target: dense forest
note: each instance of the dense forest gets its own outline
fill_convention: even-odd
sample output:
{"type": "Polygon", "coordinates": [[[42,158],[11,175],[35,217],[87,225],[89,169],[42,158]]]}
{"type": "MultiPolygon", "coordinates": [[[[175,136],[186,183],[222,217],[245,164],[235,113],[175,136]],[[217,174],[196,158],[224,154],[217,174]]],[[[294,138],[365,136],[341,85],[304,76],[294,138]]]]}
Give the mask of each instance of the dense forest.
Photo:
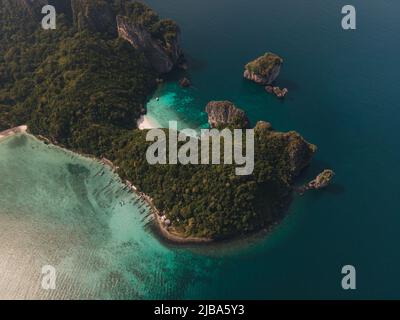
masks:
{"type": "Polygon", "coordinates": [[[261,123],[256,129],[256,161],[254,173],[248,176],[235,176],[235,165],[149,165],[145,157],[148,144],[145,138],[147,132],[136,129],[136,121],[143,112],[146,99],[154,88],[158,75],[144,55],[114,33],[111,21],[97,26],[95,22],[83,19],[81,10],[89,5],[100,13],[105,8],[117,14],[121,12],[144,27],[167,48],[170,40],[174,38],[178,28],[173,21],[161,19],[153,10],[142,4],[131,1],[71,0],[39,1],[28,9],[26,0],[0,0],[0,131],[26,123],[31,133],[45,136],[55,143],[73,150],[109,158],[118,166],[121,177],[132,181],[142,191],[150,195],[158,209],[165,212],[172,222],[171,230],[183,236],[194,236],[212,238],[224,238],[240,235],[267,227],[279,219],[291,191],[291,185],[295,177],[311,158],[315,149],[294,132],[285,134],[277,133],[261,123]],[[45,31],[40,27],[41,15],[39,5],[42,1],[55,4],[58,10],[57,30],[45,31]],[[294,157],[302,158],[295,164],[294,157]],[[71,3],[76,4],[71,11],[71,3]]]}
{"type": "MultiPolygon", "coordinates": [[[[132,129],[136,127],[136,119],[142,114],[146,98],[154,86],[155,74],[141,53],[137,52],[125,41],[107,34],[95,33],[89,28],[85,29],[78,23],[72,23],[73,18],[67,15],[57,14],[57,30],[48,31],[41,29],[40,7],[30,15],[24,14],[25,10],[17,6],[18,0],[14,3],[3,0],[0,9],[1,18],[0,79],[0,130],[24,123],[28,124],[31,132],[43,135],[66,146],[98,155],[105,153],[110,149],[115,135],[119,136],[124,129],[132,129]]],[[[144,15],[152,16],[153,21],[157,21],[158,15],[146,13],[151,9],[137,5],[146,10],[144,15]]]]}

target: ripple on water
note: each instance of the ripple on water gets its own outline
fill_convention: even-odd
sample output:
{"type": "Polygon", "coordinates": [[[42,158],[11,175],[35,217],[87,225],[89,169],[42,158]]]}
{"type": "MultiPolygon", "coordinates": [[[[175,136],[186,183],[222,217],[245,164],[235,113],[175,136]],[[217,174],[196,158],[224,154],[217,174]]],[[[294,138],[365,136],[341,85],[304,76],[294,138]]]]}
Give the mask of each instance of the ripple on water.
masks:
{"type": "Polygon", "coordinates": [[[23,135],[10,138],[0,144],[0,252],[0,298],[59,299],[84,299],[103,298],[107,299],[182,298],[190,285],[207,270],[193,266],[198,258],[187,250],[167,248],[154,238],[146,226],[152,218],[140,213],[139,207],[134,205],[136,195],[123,191],[120,179],[101,164],[56,147],[46,145],[30,136],[23,135]],[[41,289],[41,268],[45,265],[53,265],[57,271],[57,291],[46,291],[41,289]]]}

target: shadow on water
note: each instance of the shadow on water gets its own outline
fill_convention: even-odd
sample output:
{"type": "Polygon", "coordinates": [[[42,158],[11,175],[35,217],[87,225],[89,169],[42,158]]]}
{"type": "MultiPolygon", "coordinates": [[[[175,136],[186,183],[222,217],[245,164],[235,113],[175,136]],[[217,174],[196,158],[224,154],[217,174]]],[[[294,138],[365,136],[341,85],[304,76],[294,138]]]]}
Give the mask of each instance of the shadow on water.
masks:
{"type": "Polygon", "coordinates": [[[312,180],[325,169],[330,169],[333,167],[327,162],[322,160],[314,159],[313,158],[311,165],[310,165],[303,170],[297,178],[296,181],[296,185],[302,185],[302,184],[310,182],[312,180]]]}
{"type": "Polygon", "coordinates": [[[173,81],[177,82],[183,78],[186,77],[190,79],[192,74],[207,68],[208,64],[207,65],[207,61],[198,59],[191,56],[185,55],[186,63],[188,67],[187,70],[182,69],[178,67],[176,68],[171,72],[163,76],[166,81],[175,82],[173,81]]]}
{"type": "Polygon", "coordinates": [[[27,144],[28,140],[26,135],[22,134],[17,134],[19,135],[15,135],[7,144],[7,147],[11,149],[14,149],[25,146],[27,144]]]}
{"type": "Polygon", "coordinates": [[[325,193],[329,193],[335,195],[337,195],[345,193],[345,189],[346,190],[344,186],[340,184],[334,183],[332,184],[326,188],[322,190],[321,191],[325,193]]]}
{"type": "Polygon", "coordinates": [[[82,165],[77,164],[73,164],[69,163],[68,165],[67,163],[67,169],[69,173],[75,176],[80,176],[84,178],[85,178],[89,177],[90,173],[90,170],[82,165]]]}
{"type": "Polygon", "coordinates": [[[183,70],[178,68],[176,68],[168,74],[163,76],[164,80],[167,82],[178,82],[183,78],[185,77],[190,78],[189,72],[187,70],[183,70]]]}
{"type": "MultiPolygon", "coordinates": [[[[278,86],[282,88],[286,88],[291,92],[298,91],[299,87],[298,83],[289,79],[279,79],[270,85],[274,86],[278,86]]],[[[265,85],[259,84],[244,78],[243,79],[243,83],[244,89],[249,90],[250,93],[261,93],[265,92],[265,85]]]]}
{"type": "Polygon", "coordinates": [[[289,95],[290,93],[290,92],[294,92],[299,90],[299,86],[298,83],[293,81],[289,79],[279,79],[276,84],[278,86],[283,88],[287,88],[289,91],[289,95]]]}
{"type": "Polygon", "coordinates": [[[188,66],[188,70],[190,70],[195,73],[203,70],[207,69],[208,65],[208,64],[207,60],[201,59],[200,59],[197,57],[192,56],[186,53],[185,52],[185,56],[186,62],[188,66]]]}

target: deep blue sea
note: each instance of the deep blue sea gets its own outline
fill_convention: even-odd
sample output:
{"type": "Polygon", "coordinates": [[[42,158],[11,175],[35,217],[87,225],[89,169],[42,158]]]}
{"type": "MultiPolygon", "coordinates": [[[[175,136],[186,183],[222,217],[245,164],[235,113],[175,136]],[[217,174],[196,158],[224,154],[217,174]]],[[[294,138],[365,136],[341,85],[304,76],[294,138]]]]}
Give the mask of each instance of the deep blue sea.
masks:
{"type": "Polygon", "coordinates": [[[173,247],[159,242],[148,227],[148,222],[134,205],[135,199],[120,191],[119,180],[108,171],[103,177],[96,176],[101,167],[70,154],[43,145],[31,138],[15,137],[0,143],[0,164],[0,254],[0,297],[153,299],[158,298],[187,299],[248,299],[315,298],[319,299],[400,298],[400,240],[399,169],[400,154],[398,141],[400,70],[400,2],[393,0],[202,0],[145,0],[162,15],[176,20],[182,28],[184,50],[190,62],[187,74],[193,82],[193,89],[180,89],[173,80],[160,87],[155,95],[163,104],[150,101],[149,113],[164,125],[170,120],[179,120],[181,126],[200,127],[206,125],[205,105],[211,100],[230,100],[247,112],[254,125],[257,120],[267,120],[279,131],[296,130],[319,148],[316,158],[301,178],[305,182],[327,167],[336,171],[335,183],[324,191],[307,193],[302,197],[295,197],[285,220],[275,231],[260,239],[252,239],[247,243],[234,243],[220,247],[192,248],[173,247]],[[289,88],[289,96],[283,101],[266,94],[263,88],[242,78],[244,64],[269,50],[283,57],[285,62],[277,84],[289,88]],[[60,291],[50,293],[41,291],[37,284],[42,264],[53,264],[60,273],[60,291]],[[357,9],[357,30],[346,31],[341,28],[341,7],[352,3],[357,9]],[[353,265],[357,272],[357,290],[345,291],[341,286],[343,265],[353,265]],[[20,273],[20,281],[12,282],[14,270],[20,273]],[[119,204],[122,200],[128,207],[119,204]]]}
{"type": "Polygon", "coordinates": [[[391,0],[353,0],[349,1],[327,0],[204,0],[147,0],[146,2],[163,15],[177,20],[182,27],[185,51],[191,62],[190,74],[194,88],[187,90],[194,100],[185,109],[185,115],[178,114],[183,120],[192,118],[200,125],[205,122],[204,107],[209,100],[231,100],[246,111],[254,123],[259,120],[270,121],[277,130],[296,130],[311,142],[319,146],[319,150],[312,165],[304,175],[309,177],[325,168],[332,168],[336,173],[335,184],[326,191],[308,194],[295,200],[284,225],[256,249],[247,251],[244,255],[224,260],[220,275],[211,285],[204,287],[199,297],[252,298],[360,298],[399,297],[400,287],[400,206],[398,201],[400,176],[398,168],[400,158],[398,130],[400,119],[399,96],[400,80],[398,74],[400,70],[400,2],[391,0]],[[275,52],[284,58],[284,66],[277,83],[290,89],[286,100],[281,101],[265,93],[261,87],[242,79],[243,65],[267,51],[275,52]],[[347,292],[340,287],[341,267],[346,264],[355,265],[357,272],[357,291],[347,292]],[[344,31],[341,26],[341,9],[346,3],[355,6],[357,14],[357,30],[344,31]]]}

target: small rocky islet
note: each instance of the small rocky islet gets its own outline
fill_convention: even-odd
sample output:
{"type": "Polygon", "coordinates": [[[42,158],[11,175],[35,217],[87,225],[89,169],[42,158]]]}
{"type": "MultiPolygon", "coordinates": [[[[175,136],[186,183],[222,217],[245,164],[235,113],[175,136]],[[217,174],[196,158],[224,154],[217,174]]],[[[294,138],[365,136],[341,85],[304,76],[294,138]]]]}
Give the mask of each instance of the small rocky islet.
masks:
{"type": "Polygon", "coordinates": [[[280,73],[283,63],[283,59],[279,56],[270,52],[268,52],[263,55],[245,65],[244,78],[254,82],[261,85],[265,86],[265,91],[269,93],[274,95],[279,98],[284,98],[287,94],[289,92],[287,88],[281,88],[277,86],[272,85],[278,77],[280,73]]]}
{"type": "Polygon", "coordinates": [[[211,101],[206,105],[205,111],[208,115],[208,122],[211,128],[217,128],[231,126],[246,129],[250,127],[250,122],[245,112],[237,107],[230,101],[211,101]]]}
{"type": "Polygon", "coordinates": [[[332,180],[335,175],[334,171],[327,169],[326,169],[321,173],[313,180],[308,184],[308,188],[311,189],[317,190],[325,188],[329,186],[332,180]]]}
{"type": "Polygon", "coordinates": [[[277,55],[271,52],[267,52],[262,56],[246,64],[244,73],[244,77],[247,79],[255,82],[262,85],[270,85],[276,80],[280,73],[283,63],[283,59],[277,55]]]}
{"type": "Polygon", "coordinates": [[[297,193],[301,195],[303,195],[306,191],[313,190],[319,190],[327,188],[332,182],[333,179],[335,175],[335,171],[328,169],[324,169],[321,173],[317,175],[317,177],[313,180],[297,189],[297,193]]]}

